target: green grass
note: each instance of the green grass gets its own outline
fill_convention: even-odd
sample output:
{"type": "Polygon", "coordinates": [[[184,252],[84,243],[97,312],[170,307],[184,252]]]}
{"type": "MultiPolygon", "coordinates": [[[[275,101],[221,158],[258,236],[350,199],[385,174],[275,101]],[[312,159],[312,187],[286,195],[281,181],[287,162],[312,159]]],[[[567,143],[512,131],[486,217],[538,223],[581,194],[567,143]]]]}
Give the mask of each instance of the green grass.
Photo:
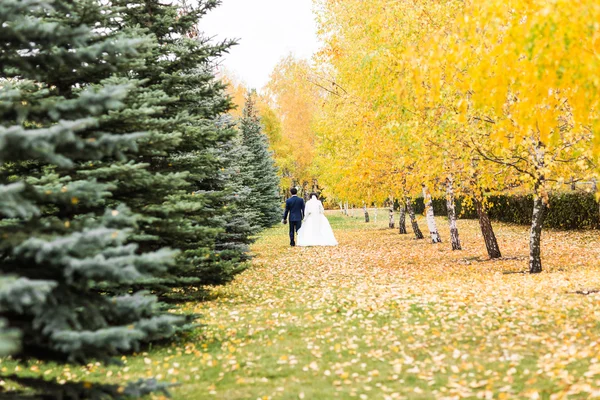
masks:
{"type": "MultiPolygon", "coordinates": [[[[43,375],[61,380],[88,380],[121,383],[141,377],[153,377],[179,385],[171,389],[174,399],[324,399],[539,398],[587,398],[600,387],[600,368],[596,368],[600,333],[598,296],[572,295],[574,289],[600,287],[598,232],[586,232],[584,241],[579,233],[545,232],[545,273],[538,275],[504,275],[502,271],[523,269],[527,250],[527,228],[501,225],[496,233],[506,259],[487,261],[476,221],[460,221],[463,252],[450,252],[447,242],[436,246],[387,229],[387,214],[380,211],[377,223],[365,224],[359,211],[356,218],[341,217],[339,211],[327,213],[341,245],[335,248],[288,248],[286,226],[281,225],[264,233],[253,248],[256,253],[253,267],[241,274],[232,284],[212,290],[215,298],[205,303],[184,305],[183,309],[201,313],[204,326],[180,343],[123,358],[124,366],[63,366],[41,363],[19,364],[9,360],[2,361],[2,372],[43,375]]],[[[445,220],[437,220],[442,237],[447,240],[445,220]]]]}

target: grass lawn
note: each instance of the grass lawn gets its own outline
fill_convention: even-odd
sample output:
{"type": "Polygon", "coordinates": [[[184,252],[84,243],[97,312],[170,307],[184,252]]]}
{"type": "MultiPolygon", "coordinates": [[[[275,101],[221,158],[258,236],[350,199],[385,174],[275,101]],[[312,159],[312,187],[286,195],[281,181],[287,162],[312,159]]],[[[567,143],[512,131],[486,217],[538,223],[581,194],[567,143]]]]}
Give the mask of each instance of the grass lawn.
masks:
{"type": "MultiPolygon", "coordinates": [[[[342,217],[338,211],[328,213],[340,245],[334,248],[289,248],[285,225],[265,232],[254,246],[255,258],[252,266],[231,284],[214,290],[215,299],[205,303],[186,305],[184,309],[202,314],[200,322],[205,325],[183,343],[124,358],[123,366],[61,366],[39,363],[24,365],[5,359],[1,368],[5,373],[42,374],[62,380],[102,380],[119,383],[145,376],[180,384],[171,391],[175,399],[339,399],[526,398],[554,399],[600,397],[600,294],[574,294],[578,290],[600,288],[600,231],[570,232],[544,231],[542,252],[545,271],[537,276],[511,273],[527,269],[528,227],[494,224],[504,259],[489,262],[476,221],[458,221],[464,251],[451,252],[446,221],[440,217],[437,222],[444,243],[436,245],[387,229],[387,214],[380,210],[377,221],[366,224],[359,218],[342,217]]],[[[421,229],[426,230],[426,223],[420,218],[421,229]]]]}

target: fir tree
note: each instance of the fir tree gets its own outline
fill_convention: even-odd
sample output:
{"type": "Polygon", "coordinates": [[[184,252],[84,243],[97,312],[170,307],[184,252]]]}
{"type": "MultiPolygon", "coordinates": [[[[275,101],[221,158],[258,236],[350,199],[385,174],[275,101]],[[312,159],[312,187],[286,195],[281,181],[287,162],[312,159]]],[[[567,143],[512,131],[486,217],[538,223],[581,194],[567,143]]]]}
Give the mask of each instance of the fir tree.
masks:
{"type": "MultiPolygon", "coordinates": [[[[230,126],[219,122],[222,115],[233,106],[225,93],[225,86],[215,78],[213,64],[234,42],[213,43],[199,34],[197,24],[201,17],[217,5],[218,1],[202,1],[194,8],[162,3],[155,0],[119,1],[113,2],[122,5],[125,13],[119,29],[139,29],[157,44],[145,57],[144,67],[136,69],[136,78],[143,80],[144,90],[162,95],[152,95],[152,101],[159,101],[160,112],[131,114],[129,130],[144,129],[152,134],[141,141],[141,151],[134,164],[127,165],[131,173],[144,178],[120,184],[113,198],[126,203],[141,216],[142,233],[135,238],[143,250],[153,250],[166,246],[183,251],[175,266],[163,277],[144,282],[144,287],[151,289],[165,300],[182,300],[197,295],[199,285],[225,283],[241,270],[240,264],[245,257],[239,253],[244,247],[236,247],[234,254],[228,242],[233,232],[230,215],[233,200],[227,187],[228,165],[227,152],[236,131],[230,126]]],[[[108,170],[91,169],[88,173],[101,179],[110,179],[108,170]]],[[[237,235],[240,243],[247,242],[243,228],[237,235]]]]}
{"type": "MultiPolygon", "coordinates": [[[[222,158],[227,161],[223,176],[226,193],[227,210],[225,232],[220,235],[217,247],[221,252],[221,258],[235,262],[241,272],[245,267],[244,262],[249,261],[249,246],[253,241],[252,237],[262,229],[259,223],[259,211],[251,208],[250,204],[254,189],[247,184],[254,178],[247,162],[250,157],[248,149],[243,145],[243,137],[239,131],[231,141],[222,147],[222,158]]],[[[224,125],[233,128],[236,124],[228,114],[222,118],[224,125]]]]}
{"type": "Polygon", "coordinates": [[[271,227],[280,221],[282,212],[279,191],[280,182],[272,153],[269,149],[268,137],[263,133],[256,105],[256,92],[251,90],[248,94],[240,126],[243,146],[247,149],[244,153],[244,161],[247,178],[245,183],[252,191],[246,202],[248,208],[258,212],[257,224],[263,228],[271,227]]]}
{"type": "MultiPolygon", "coordinates": [[[[14,329],[6,329],[6,322],[4,319],[0,319],[0,358],[17,352],[19,348],[19,332],[14,329]]],[[[0,291],[4,282],[0,281],[0,291]]]]}
{"type": "MultiPolygon", "coordinates": [[[[109,131],[101,128],[103,118],[123,108],[123,101],[142,82],[121,77],[115,80],[112,75],[140,67],[139,53],[147,52],[148,40],[125,30],[96,29],[117,16],[116,10],[94,0],[3,0],[0,4],[0,32],[4,45],[0,55],[0,239],[0,271],[9,277],[0,288],[0,310],[8,325],[22,334],[22,345],[16,356],[84,362],[92,358],[106,361],[119,352],[136,350],[141,343],[171,336],[182,319],[160,312],[155,298],[140,292],[109,296],[102,293],[113,288],[126,288],[165,270],[173,261],[173,251],[158,248],[149,253],[128,242],[130,235],[136,230],[139,218],[125,206],[108,203],[115,183],[102,182],[79,172],[81,166],[121,159],[134,150],[143,134],[133,131],[109,131]]],[[[93,394],[82,394],[87,385],[80,384],[51,389],[57,396],[69,392],[76,398],[93,394]]],[[[111,385],[91,388],[98,393],[116,395],[121,391],[111,385]]],[[[27,385],[41,385],[35,378],[8,377],[27,385]]],[[[130,394],[144,393],[149,386],[134,385],[125,391],[130,394]]],[[[50,383],[42,383],[45,392],[50,383]]]]}

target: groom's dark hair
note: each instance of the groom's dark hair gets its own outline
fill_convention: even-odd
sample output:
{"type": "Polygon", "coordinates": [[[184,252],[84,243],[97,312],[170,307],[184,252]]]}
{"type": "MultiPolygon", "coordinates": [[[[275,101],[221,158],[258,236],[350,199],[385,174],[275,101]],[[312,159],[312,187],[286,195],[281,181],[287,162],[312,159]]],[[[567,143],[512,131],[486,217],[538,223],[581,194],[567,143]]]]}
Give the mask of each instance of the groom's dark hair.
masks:
{"type": "Polygon", "coordinates": [[[292,188],[291,187],[290,192],[292,195],[296,195],[298,191],[296,188],[292,188]]]}

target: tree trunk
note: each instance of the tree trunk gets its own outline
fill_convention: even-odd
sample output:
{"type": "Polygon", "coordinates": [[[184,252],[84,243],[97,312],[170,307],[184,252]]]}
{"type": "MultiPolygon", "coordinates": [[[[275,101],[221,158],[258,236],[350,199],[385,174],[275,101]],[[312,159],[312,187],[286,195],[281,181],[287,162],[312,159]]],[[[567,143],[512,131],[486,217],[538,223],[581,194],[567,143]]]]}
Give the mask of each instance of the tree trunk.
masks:
{"type": "Polygon", "coordinates": [[[452,250],[462,250],[460,242],[459,235],[456,218],[455,201],[454,195],[453,180],[451,176],[446,179],[447,206],[448,218],[450,230],[450,234],[451,240],[452,250]]]}
{"type": "Polygon", "coordinates": [[[415,214],[412,204],[412,200],[410,197],[406,197],[406,206],[409,216],[411,220],[412,228],[416,239],[423,239],[424,237],[418,225],[415,214]]]}
{"type": "Polygon", "coordinates": [[[543,173],[545,166],[545,147],[539,140],[535,145],[535,168],[538,175],[534,186],[533,197],[534,202],[533,207],[532,220],[530,234],[530,246],[529,273],[542,273],[541,250],[541,236],[543,227],[543,223],[546,211],[547,202],[545,200],[543,191],[545,186],[545,177],[543,173]]]}
{"type": "Polygon", "coordinates": [[[370,221],[369,215],[366,204],[364,206],[363,204],[363,208],[365,219],[365,223],[369,223],[370,221]]]}
{"type": "Polygon", "coordinates": [[[348,202],[346,200],[345,205],[345,215],[348,216],[349,216],[348,206],[348,202]]]}
{"type": "Polygon", "coordinates": [[[395,225],[394,206],[394,200],[393,196],[390,196],[389,201],[389,221],[388,225],[390,229],[394,229],[395,225]]]}
{"type": "Polygon", "coordinates": [[[426,215],[426,219],[431,238],[433,244],[440,243],[442,242],[437,227],[434,217],[434,213],[432,201],[431,196],[428,192],[426,185],[422,185],[423,196],[424,198],[426,215]]]}
{"type": "Polygon", "coordinates": [[[491,259],[500,258],[501,254],[493,229],[491,222],[488,215],[483,206],[482,202],[474,195],[474,201],[477,213],[479,220],[480,227],[484,240],[488,254],[491,259]]]}
{"type": "MultiPolygon", "coordinates": [[[[592,180],[592,193],[595,195],[597,195],[597,179],[594,177],[592,180]]],[[[598,216],[600,219],[600,202],[597,202],[598,206],[598,216]]]]}
{"type": "Polygon", "coordinates": [[[341,201],[339,204],[342,215],[344,215],[344,211],[343,204],[341,201]]]}
{"type": "Polygon", "coordinates": [[[541,237],[544,219],[546,211],[546,205],[539,193],[534,193],[534,202],[531,228],[530,233],[530,247],[529,270],[530,273],[538,273],[542,272],[541,253],[541,237]]]}
{"type": "Polygon", "coordinates": [[[405,205],[401,201],[399,205],[400,210],[399,223],[399,233],[402,234],[407,234],[406,223],[406,209],[405,205]]]}

